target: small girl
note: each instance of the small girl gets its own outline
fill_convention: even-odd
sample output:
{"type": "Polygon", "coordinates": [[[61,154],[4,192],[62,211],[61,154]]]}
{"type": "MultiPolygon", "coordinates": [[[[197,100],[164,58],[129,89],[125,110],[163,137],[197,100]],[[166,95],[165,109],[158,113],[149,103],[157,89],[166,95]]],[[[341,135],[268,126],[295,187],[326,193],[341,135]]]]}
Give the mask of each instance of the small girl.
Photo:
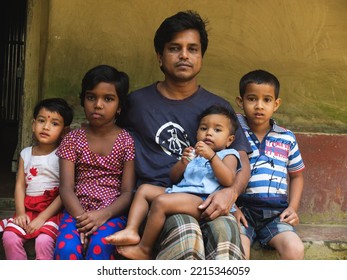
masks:
{"type": "Polygon", "coordinates": [[[58,231],[58,226],[61,215],[62,204],[59,194],[59,160],[55,153],[61,139],[66,131],[68,130],[73,118],[73,111],[66,101],[60,98],[52,98],[43,100],[36,105],[34,109],[32,128],[33,134],[36,144],[21,151],[20,156],[15,189],[15,206],[16,210],[14,218],[9,219],[3,234],[3,245],[7,260],[26,260],[27,256],[24,245],[28,239],[35,239],[35,245],[36,259],[41,260],[52,260],[55,242],[58,231]]]}
{"type": "Polygon", "coordinates": [[[231,186],[241,165],[238,152],[233,149],[227,149],[233,141],[237,126],[236,121],[236,116],[224,107],[215,105],[208,108],[200,115],[195,148],[189,147],[185,148],[181,159],[172,167],[170,175],[171,181],[178,184],[168,188],[159,187],[147,184],[141,185],[137,191],[129,215],[129,220],[125,229],[106,238],[107,242],[117,245],[117,252],[129,259],[150,259],[155,242],[159,236],[167,216],[180,213],[191,215],[200,222],[203,210],[199,209],[200,204],[212,193],[225,186],[231,186]],[[140,238],[139,229],[148,212],[149,213],[142,238],[140,238]]]}
{"type": "Polygon", "coordinates": [[[69,133],[63,140],[56,153],[60,159],[60,176],[61,181],[60,194],[65,208],[61,222],[54,255],[54,259],[103,259],[107,260],[114,259],[115,246],[106,243],[103,238],[124,228],[127,220],[125,215],[130,205],[135,184],[134,157],[135,149],[133,140],[129,133],[115,124],[116,119],[124,105],[129,86],[129,82],[127,74],[107,65],[99,65],[86,73],[82,81],[82,88],[80,99],[88,124],[69,133]]]}

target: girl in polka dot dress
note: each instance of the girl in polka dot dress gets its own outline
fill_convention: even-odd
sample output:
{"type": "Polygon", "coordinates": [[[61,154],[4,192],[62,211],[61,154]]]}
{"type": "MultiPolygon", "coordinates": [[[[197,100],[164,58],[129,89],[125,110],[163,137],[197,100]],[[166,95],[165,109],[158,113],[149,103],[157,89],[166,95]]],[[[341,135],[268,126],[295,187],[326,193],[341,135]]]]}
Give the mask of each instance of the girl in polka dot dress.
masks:
{"type": "Polygon", "coordinates": [[[100,65],[93,68],[86,73],[82,81],[82,88],[80,99],[88,124],[69,133],[63,140],[57,151],[57,155],[60,159],[60,195],[65,208],[61,222],[54,255],[54,259],[107,259],[114,259],[115,246],[108,244],[104,241],[105,237],[124,228],[127,220],[126,215],[132,199],[133,190],[135,183],[134,158],[135,154],[134,141],[128,132],[115,124],[116,119],[124,105],[129,86],[129,82],[127,74],[107,65],[100,65]]]}

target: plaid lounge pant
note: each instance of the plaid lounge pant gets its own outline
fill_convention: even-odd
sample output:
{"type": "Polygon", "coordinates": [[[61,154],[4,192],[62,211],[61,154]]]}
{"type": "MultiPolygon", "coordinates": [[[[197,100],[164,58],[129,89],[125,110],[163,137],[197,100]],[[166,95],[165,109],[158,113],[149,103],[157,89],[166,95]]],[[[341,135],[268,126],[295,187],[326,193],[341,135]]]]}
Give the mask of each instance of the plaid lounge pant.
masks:
{"type": "Polygon", "coordinates": [[[241,243],[239,229],[236,220],[233,215],[226,216],[222,216],[212,221],[199,223],[192,216],[177,214],[168,217],[163,230],[158,240],[157,253],[156,259],[163,260],[236,260],[244,259],[244,255],[241,243]]]}

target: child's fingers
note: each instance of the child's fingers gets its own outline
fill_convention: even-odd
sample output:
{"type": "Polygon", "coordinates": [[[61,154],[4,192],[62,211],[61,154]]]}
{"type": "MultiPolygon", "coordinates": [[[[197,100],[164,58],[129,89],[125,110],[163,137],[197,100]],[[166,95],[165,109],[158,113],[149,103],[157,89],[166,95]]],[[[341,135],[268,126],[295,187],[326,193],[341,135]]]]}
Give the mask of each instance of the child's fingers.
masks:
{"type": "Polygon", "coordinates": [[[84,244],[85,242],[85,235],[82,231],[80,234],[80,240],[81,244],[84,244]]]}
{"type": "Polygon", "coordinates": [[[94,225],[91,230],[86,233],[86,236],[90,236],[92,234],[97,230],[97,226],[94,225]]]}
{"type": "Polygon", "coordinates": [[[241,223],[247,228],[248,228],[248,223],[245,217],[244,216],[243,214],[240,219],[241,223]]]}
{"type": "Polygon", "coordinates": [[[285,216],[282,221],[289,224],[293,226],[295,226],[299,224],[299,217],[295,214],[291,213],[293,214],[288,215],[290,216],[285,216]]]}

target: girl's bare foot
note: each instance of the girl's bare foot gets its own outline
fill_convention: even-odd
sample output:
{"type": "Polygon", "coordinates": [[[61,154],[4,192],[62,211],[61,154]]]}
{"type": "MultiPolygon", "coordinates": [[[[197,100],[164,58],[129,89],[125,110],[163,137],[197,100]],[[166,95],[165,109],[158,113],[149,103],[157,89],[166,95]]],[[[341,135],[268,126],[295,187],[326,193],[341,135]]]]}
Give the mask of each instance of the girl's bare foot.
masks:
{"type": "Polygon", "coordinates": [[[151,259],[151,256],[150,251],[137,244],[138,245],[128,246],[117,246],[116,248],[117,252],[128,259],[137,260],[147,260],[151,259]]]}
{"type": "Polygon", "coordinates": [[[125,229],[120,231],[119,231],[109,236],[105,237],[106,242],[115,245],[135,245],[139,243],[140,242],[140,238],[139,234],[135,231],[130,229],[125,229]]]}

